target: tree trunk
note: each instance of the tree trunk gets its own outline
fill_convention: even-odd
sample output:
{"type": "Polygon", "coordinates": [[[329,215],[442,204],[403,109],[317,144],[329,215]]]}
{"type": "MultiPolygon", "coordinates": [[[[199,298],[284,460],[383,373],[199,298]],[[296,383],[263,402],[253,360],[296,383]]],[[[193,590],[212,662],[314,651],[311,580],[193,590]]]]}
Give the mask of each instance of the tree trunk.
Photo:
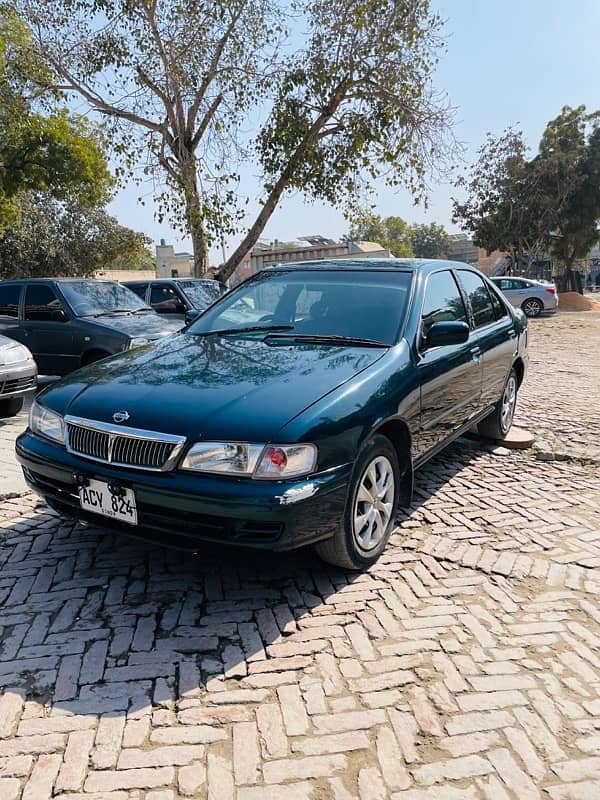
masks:
{"type": "Polygon", "coordinates": [[[215,277],[224,284],[258,240],[267,222],[276,208],[283,193],[292,180],[297,166],[302,160],[308,147],[312,144],[324,125],[336,111],[343,95],[335,93],[330,102],[313,123],[289,159],[286,166],[272,188],[255,221],[240,244],[229,258],[221,267],[215,277]]]}
{"type": "Polygon", "coordinates": [[[192,240],[194,262],[193,267],[193,277],[207,277],[209,265],[207,237],[204,228],[204,221],[201,202],[197,184],[196,165],[194,156],[190,153],[182,165],[182,180],[185,203],[185,210],[188,229],[192,240]]]}

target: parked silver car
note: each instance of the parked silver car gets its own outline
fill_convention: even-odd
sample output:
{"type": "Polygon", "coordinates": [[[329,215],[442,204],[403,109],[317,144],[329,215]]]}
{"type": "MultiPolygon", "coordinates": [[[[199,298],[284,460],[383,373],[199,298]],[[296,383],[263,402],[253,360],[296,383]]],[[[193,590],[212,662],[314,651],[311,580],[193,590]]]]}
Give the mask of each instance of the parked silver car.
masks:
{"type": "Polygon", "coordinates": [[[557,309],[559,300],[555,285],[551,283],[518,277],[492,277],[492,282],[501,290],[512,305],[521,308],[528,317],[535,317],[546,311],[553,311],[557,309]]]}
{"type": "Polygon", "coordinates": [[[12,339],[0,335],[0,417],[6,417],[15,416],[22,408],[25,395],[34,389],[37,383],[37,367],[32,355],[28,348],[12,339]]]}

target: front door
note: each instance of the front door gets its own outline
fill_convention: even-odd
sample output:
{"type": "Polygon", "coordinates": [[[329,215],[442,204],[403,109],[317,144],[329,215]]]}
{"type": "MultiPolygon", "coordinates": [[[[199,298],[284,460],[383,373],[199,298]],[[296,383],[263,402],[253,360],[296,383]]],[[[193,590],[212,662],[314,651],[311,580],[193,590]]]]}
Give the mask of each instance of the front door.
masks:
{"type": "Polygon", "coordinates": [[[187,309],[187,305],[175,287],[170,284],[165,283],[163,284],[152,284],[150,294],[150,304],[155,312],[162,315],[166,315],[169,319],[184,320],[187,309]]]}
{"type": "Polygon", "coordinates": [[[416,457],[420,458],[440,444],[476,414],[480,401],[482,377],[481,354],[477,345],[470,340],[463,344],[428,348],[426,344],[426,338],[429,327],[437,321],[459,321],[468,322],[467,312],[458,286],[452,272],[448,269],[429,274],[425,289],[421,323],[420,341],[418,345],[419,358],[417,366],[419,376],[421,399],[420,431],[416,448],[416,457]]]}
{"type": "Polygon", "coordinates": [[[80,365],[80,353],[76,347],[74,325],[62,301],[52,285],[32,283],[26,286],[24,304],[24,319],[22,326],[26,335],[24,341],[32,352],[37,363],[39,372],[45,375],[65,375],[80,365]]]}

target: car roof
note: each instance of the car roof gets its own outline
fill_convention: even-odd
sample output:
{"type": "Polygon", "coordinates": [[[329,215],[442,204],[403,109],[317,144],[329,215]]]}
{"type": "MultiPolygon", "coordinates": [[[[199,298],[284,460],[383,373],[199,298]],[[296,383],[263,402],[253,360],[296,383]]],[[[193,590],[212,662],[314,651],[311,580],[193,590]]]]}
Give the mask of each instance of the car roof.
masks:
{"type": "Polygon", "coordinates": [[[512,279],[517,280],[522,280],[526,282],[536,284],[541,282],[537,279],[533,279],[520,275],[503,275],[501,276],[494,276],[491,280],[495,281],[507,279],[512,280],[512,279]]]}
{"type": "Polygon", "coordinates": [[[175,278],[140,278],[120,282],[124,285],[143,283],[150,283],[180,282],[184,281],[187,282],[210,283],[219,283],[215,280],[210,278],[184,277],[179,277],[175,278]]]}
{"type": "Polygon", "coordinates": [[[51,283],[65,283],[86,281],[93,282],[105,282],[116,283],[117,281],[110,279],[99,279],[80,276],[81,277],[59,277],[37,278],[27,278],[27,277],[4,280],[0,281],[1,284],[22,283],[42,284],[51,283]]]}
{"type": "Polygon", "coordinates": [[[391,258],[383,259],[372,258],[340,259],[331,258],[315,260],[273,264],[265,268],[272,271],[281,271],[301,269],[313,270],[326,269],[341,269],[351,271],[357,271],[369,268],[380,270],[397,270],[428,273],[441,268],[453,268],[468,269],[479,272],[478,268],[466,263],[442,259],[391,258]]]}

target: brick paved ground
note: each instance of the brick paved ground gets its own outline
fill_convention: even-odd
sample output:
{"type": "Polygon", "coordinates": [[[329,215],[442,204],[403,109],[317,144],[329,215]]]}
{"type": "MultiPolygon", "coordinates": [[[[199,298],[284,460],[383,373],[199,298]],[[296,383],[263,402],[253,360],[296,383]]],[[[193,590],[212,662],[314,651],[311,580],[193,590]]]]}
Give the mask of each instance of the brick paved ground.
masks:
{"type": "Polygon", "coordinates": [[[531,325],[532,371],[519,416],[552,443],[540,455],[512,454],[463,439],[419,473],[414,507],[402,517],[387,553],[368,574],[358,575],[324,567],[309,553],[273,557],[206,548],[196,559],[62,522],[28,495],[1,504],[0,597],[0,789],[0,799],[125,800],[387,800],[596,800],[600,795],[600,471],[591,448],[598,444],[600,315],[561,315],[531,325]]]}

